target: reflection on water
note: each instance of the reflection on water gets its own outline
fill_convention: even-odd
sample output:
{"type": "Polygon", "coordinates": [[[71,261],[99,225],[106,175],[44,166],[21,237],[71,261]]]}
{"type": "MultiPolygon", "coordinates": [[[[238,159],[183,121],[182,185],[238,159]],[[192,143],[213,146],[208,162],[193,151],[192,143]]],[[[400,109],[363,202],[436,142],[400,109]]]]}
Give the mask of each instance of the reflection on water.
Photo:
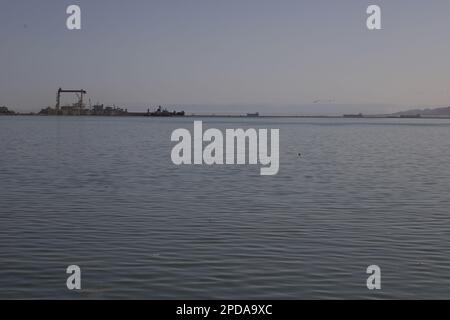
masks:
{"type": "Polygon", "coordinates": [[[280,128],[280,170],[277,176],[260,176],[258,166],[174,166],[170,158],[172,130],[181,127],[192,128],[193,119],[168,119],[85,117],[1,117],[0,123],[0,298],[389,298],[449,298],[450,278],[450,121],[417,119],[226,119],[203,119],[204,127],[222,128],[280,128]],[[82,293],[67,291],[65,267],[77,263],[82,269],[82,293]],[[374,292],[366,289],[366,266],[378,264],[382,271],[382,291],[374,292]]]}

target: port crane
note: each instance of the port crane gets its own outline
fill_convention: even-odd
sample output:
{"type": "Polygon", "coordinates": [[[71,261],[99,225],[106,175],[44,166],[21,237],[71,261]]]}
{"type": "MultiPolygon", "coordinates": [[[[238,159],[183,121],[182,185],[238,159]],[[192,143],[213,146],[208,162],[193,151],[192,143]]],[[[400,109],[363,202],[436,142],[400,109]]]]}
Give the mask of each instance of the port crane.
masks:
{"type": "Polygon", "coordinates": [[[86,91],[82,89],[80,90],[64,90],[60,88],[59,88],[57,92],[56,107],[56,111],[59,112],[60,108],[60,101],[61,93],[75,93],[79,99],[78,102],[78,107],[80,108],[80,112],[83,105],[83,95],[87,93],[86,91]]]}

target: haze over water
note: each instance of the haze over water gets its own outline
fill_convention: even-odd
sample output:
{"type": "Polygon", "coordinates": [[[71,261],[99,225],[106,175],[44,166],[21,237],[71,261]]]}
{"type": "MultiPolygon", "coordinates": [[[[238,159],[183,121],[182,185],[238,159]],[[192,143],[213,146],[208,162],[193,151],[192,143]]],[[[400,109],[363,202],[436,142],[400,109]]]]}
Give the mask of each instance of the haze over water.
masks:
{"type": "Polygon", "coordinates": [[[235,298],[449,298],[450,274],[450,226],[449,222],[450,190],[450,120],[400,119],[289,119],[203,118],[204,127],[223,128],[280,128],[280,170],[277,176],[260,177],[259,166],[174,166],[170,159],[172,130],[183,127],[192,130],[193,118],[73,117],[0,117],[0,298],[235,298]],[[82,270],[82,292],[70,292],[66,287],[66,266],[78,264],[82,270]],[[366,267],[373,264],[380,265],[382,272],[382,291],[373,292],[366,289],[366,267]]]}

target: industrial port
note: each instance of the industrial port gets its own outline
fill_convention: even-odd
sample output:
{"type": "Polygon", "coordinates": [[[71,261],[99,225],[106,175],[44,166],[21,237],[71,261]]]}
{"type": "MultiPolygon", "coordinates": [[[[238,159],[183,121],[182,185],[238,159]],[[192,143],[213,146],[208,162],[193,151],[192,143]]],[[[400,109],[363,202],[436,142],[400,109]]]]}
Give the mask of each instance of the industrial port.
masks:
{"type": "Polygon", "coordinates": [[[186,114],[185,111],[170,110],[162,106],[147,108],[147,112],[129,112],[127,108],[114,105],[106,105],[98,103],[92,105],[89,98],[88,104],[85,103],[87,91],[83,89],[66,89],[58,88],[56,95],[56,103],[54,107],[50,107],[43,108],[37,113],[26,113],[16,112],[5,106],[0,106],[0,116],[9,115],[32,115],[55,116],[132,116],[155,117],[215,117],[238,118],[244,117],[253,118],[348,118],[371,119],[389,118],[404,119],[416,119],[420,118],[437,119],[446,119],[450,118],[450,107],[445,107],[430,109],[417,109],[389,114],[367,115],[360,113],[356,114],[330,115],[285,115],[281,114],[275,115],[262,115],[258,112],[242,114],[186,114]],[[77,101],[69,105],[61,103],[61,98],[63,94],[75,94],[77,101]]]}
{"type": "Polygon", "coordinates": [[[184,116],[186,112],[182,111],[170,111],[160,106],[151,112],[149,107],[146,112],[128,112],[127,108],[112,106],[105,106],[104,104],[86,105],[84,98],[87,93],[87,91],[83,89],[75,90],[72,89],[68,90],[60,88],[57,90],[56,103],[54,108],[50,107],[44,108],[37,114],[42,115],[52,115],[75,116],[157,116],[161,117],[184,116]],[[70,105],[61,105],[61,98],[62,94],[75,94],[77,101],[70,105]]]}

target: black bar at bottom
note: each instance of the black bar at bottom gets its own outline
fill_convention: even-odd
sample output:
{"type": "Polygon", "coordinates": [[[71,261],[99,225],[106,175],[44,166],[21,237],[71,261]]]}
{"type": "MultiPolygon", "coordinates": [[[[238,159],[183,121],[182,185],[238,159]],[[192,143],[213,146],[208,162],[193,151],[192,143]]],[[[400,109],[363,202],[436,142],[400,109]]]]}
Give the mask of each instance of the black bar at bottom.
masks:
{"type": "Polygon", "coordinates": [[[363,319],[374,317],[379,318],[387,315],[386,310],[394,310],[401,313],[402,317],[409,315],[417,316],[421,314],[427,316],[448,310],[450,306],[450,301],[424,301],[360,300],[354,301],[344,300],[340,301],[298,300],[228,300],[224,301],[212,300],[152,300],[146,301],[140,300],[136,301],[98,300],[91,301],[85,300],[57,300],[53,301],[41,300],[9,300],[0,302],[0,310],[4,313],[10,313],[17,316],[24,312],[36,315],[43,313],[56,316],[60,319],[71,317],[82,319],[87,318],[92,319],[96,314],[101,315],[109,314],[122,318],[134,317],[149,319],[297,319],[325,316],[355,316],[363,319]]]}

